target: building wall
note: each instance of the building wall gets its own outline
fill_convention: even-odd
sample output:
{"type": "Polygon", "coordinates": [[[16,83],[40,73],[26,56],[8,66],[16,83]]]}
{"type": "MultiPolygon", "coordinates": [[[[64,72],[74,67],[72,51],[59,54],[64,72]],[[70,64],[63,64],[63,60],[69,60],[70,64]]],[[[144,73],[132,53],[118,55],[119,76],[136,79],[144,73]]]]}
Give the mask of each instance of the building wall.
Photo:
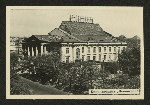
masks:
{"type": "Polygon", "coordinates": [[[10,50],[11,52],[16,52],[20,54],[22,54],[22,44],[21,43],[23,39],[22,37],[10,37],[10,50]],[[17,45],[19,43],[19,45],[17,45]],[[19,40],[19,42],[18,41],[19,40]],[[19,52],[18,51],[19,51],[19,52]]]}
{"type": "MultiPolygon", "coordinates": [[[[71,43],[61,43],[60,54],[61,52],[61,61],[66,63],[67,62],[75,62],[76,59],[77,61],[77,52],[76,54],[77,49],[80,51],[78,60],[79,60],[87,61],[89,56],[91,58],[88,60],[94,60],[93,58],[95,57],[95,61],[98,61],[103,62],[103,59],[104,61],[104,62],[108,62],[117,61],[118,59],[118,53],[121,53],[121,51],[124,47],[125,49],[127,45],[127,43],[91,43],[87,42],[81,43],[69,42],[71,43]],[[90,53],[88,49],[88,48],[90,48],[90,53]],[[106,58],[104,60],[104,55],[106,58]],[[99,49],[99,48],[101,48],[100,52],[99,49]],[[115,47],[116,49],[114,52],[115,47]],[[84,51],[81,50],[85,49],[84,50],[84,51]],[[120,47],[120,52],[119,50],[120,47]],[[95,53],[94,51],[95,48],[95,53]],[[111,52],[110,50],[111,48],[111,52]],[[84,60],[83,59],[84,56],[84,60]]],[[[42,45],[40,50],[42,50],[37,52],[43,52],[42,54],[47,54],[45,53],[43,51],[44,51],[43,47],[42,46],[43,46],[48,43],[43,43],[42,45]]],[[[37,54],[36,55],[28,54],[30,56],[36,56],[37,54]]],[[[30,47],[30,52],[32,52],[31,48],[30,47]]],[[[56,47],[58,46],[53,46],[56,47]]],[[[48,44],[47,46],[49,46],[48,44]]],[[[27,50],[28,52],[28,49],[27,50]]]]}
{"type": "Polygon", "coordinates": [[[104,61],[102,60],[106,61],[105,62],[117,61],[118,57],[118,53],[120,53],[122,49],[127,47],[126,46],[125,44],[123,45],[120,43],[114,45],[114,43],[105,43],[102,45],[98,45],[98,42],[96,46],[96,43],[86,44],[88,43],[77,43],[72,45],[71,43],[67,44],[68,43],[64,44],[63,45],[61,48],[62,58],[62,62],[66,62],[68,56],[69,58],[69,62],[74,62],[76,59],[76,50],[77,48],[80,49],[80,58],[79,58],[81,61],[83,55],[84,57],[84,61],[87,61],[88,60],[87,57],[90,56],[90,60],[94,60],[93,57],[94,55],[95,57],[95,61],[104,61]],[[66,53],[66,49],[69,49],[69,53],[66,53]],[[84,52],[82,52],[82,47],[84,48],[84,52]],[[88,51],[88,47],[90,48],[90,52],[88,51]],[[99,46],[101,49],[100,53],[99,51],[99,46]],[[104,56],[105,54],[106,58],[105,60],[104,60],[104,56]],[[93,52],[94,48],[96,48],[96,49],[95,53],[94,50],[93,52]],[[113,50],[116,48],[116,51],[113,50]],[[119,48],[120,46],[120,50],[119,52],[119,48]],[[111,51],[109,50],[111,47],[111,51]],[[105,47],[106,51],[104,49],[105,47]]]}

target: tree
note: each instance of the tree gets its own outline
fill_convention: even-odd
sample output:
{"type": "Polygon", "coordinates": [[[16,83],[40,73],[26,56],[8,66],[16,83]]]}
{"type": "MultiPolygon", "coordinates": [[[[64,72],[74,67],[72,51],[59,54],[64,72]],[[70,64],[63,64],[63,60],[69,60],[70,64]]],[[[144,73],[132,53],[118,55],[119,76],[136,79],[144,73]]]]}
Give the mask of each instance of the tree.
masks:
{"type": "Polygon", "coordinates": [[[139,75],[140,73],[140,48],[136,47],[131,47],[133,48],[127,48],[127,49],[122,51],[122,52],[119,56],[119,60],[118,58],[119,62],[119,66],[123,72],[129,74],[130,76],[139,75]]]}
{"type": "Polygon", "coordinates": [[[105,68],[105,71],[107,71],[111,73],[112,74],[116,74],[119,68],[118,66],[119,66],[117,62],[108,62],[104,64],[105,68]]]}
{"type": "Polygon", "coordinates": [[[10,65],[13,71],[15,70],[15,68],[17,65],[19,57],[18,54],[17,54],[13,52],[14,53],[10,53],[10,65]]]}
{"type": "Polygon", "coordinates": [[[18,54],[14,53],[11,53],[10,56],[10,66],[11,64],[10,73],[10,94],[14,95],[18,94],[16,95],[20,94],[24,95],[27,94],[31,94],[31,92],[29,90],[29,86],[21,81],[17,73],[17,67],[16,69],[18,62],[18,57],[19,59],[18,54]]]}

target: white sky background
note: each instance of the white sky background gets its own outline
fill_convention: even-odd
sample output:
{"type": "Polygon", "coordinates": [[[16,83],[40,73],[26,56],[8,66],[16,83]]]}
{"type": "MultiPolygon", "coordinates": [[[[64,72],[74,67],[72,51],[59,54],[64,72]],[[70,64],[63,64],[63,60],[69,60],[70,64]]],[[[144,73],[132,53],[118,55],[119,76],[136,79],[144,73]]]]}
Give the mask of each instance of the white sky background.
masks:
{"type": "Polygon", "coordinates": [[[82,7],[52,7],[45,9],[18,9],[12,9],[10,12],[10,35],[13,36],[28,36],[26,37],[33,35],[46,35],[55,28],[58,28],[62,21],[69,21],[70,14],[71,15],[77,15],[81,16],[92,17],[94,21],[94,23],[98,23],[100,25],[103,30],[115,36],[125,35],[127,37],[132,37],[136,35],[140,36],[139,37],[143,36],[143,8],[141,7],[92,7],[84,7],[80,6],[82,7]]]}

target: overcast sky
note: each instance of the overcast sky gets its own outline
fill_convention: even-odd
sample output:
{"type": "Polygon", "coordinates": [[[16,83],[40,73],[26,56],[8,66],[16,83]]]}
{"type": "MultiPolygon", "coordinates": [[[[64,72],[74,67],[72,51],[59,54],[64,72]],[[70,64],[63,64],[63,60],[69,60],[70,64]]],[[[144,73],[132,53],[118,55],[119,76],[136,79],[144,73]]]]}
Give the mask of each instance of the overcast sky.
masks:
{"type": "Polygon", "coordinates": [[[58,28],[62,21],[68,21],[70,15],[77,15],[81,16],[92,17],[94,21],[94,23],[98,23],[101,27],[102,29],[111,34],[114,36],[126,35],[124,36],[128,37],[132,37],[136,35],[140,36],[143,35],[143,8],[141,7],[92,7],[88,6],[90,7],[46,7],[44,10],[43,7],[31,9],[31,7],[27,9],[12,9],[10,12],[10,35],[13,36],[22,36],[41,35],[46,35],[55,28],[58,28]]]}

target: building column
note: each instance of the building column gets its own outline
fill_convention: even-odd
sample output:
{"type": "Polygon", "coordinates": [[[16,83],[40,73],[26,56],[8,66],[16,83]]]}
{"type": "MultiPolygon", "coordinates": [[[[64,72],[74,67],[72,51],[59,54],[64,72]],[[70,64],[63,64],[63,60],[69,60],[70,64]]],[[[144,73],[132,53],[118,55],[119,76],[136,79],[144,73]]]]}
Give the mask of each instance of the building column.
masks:
{"type": "Polygon", "coordinates": [[[36,48],[35,52],[37,57],[38,54],[38,50],[36,46],[36,48]]]}
{"type": "Polygon", "coordinates": [[[44,54],[46,54],[46,46],[44,46],[44,54]]]}
{"type": "Polygon", "coordinates": [[[72,61],[75,62],[74,57],[74,45],[72,48],[72,61]]]}
{"type": "Polygon", "coordinates": [[[99,48],[100,47],[96,46],[96,61],[99,61],[99,48]]]}
{"type": "Polygon", "coordinates": [[[43,53],[43,45],[41,43],[41,56],[43,53]]]}
{"type": "Polygon", "coordinates": [[[30,56],[29,46],[27,46],[28,56],[30,56]]]}
{"type": "Polygon", "coordinates": [[[31,50],[32,56],[34,56],[33,46],[32,45],[31,50]]]}

